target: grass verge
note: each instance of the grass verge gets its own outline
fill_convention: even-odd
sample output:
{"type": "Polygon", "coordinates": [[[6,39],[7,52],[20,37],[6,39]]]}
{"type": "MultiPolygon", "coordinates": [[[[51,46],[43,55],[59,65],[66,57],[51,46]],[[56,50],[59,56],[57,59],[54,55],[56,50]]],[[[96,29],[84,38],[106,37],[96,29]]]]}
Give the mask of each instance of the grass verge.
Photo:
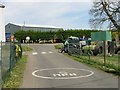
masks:
{"type": "MultiPolygon", "coordinates": [[[[104,64],[101,60],[101,57],[99,56],[95,57],[91,57],[93,60],[89,60],[88,57],[89,56],[85,56],[73,55],[71,56],[65,53],[63,54],[71,58],[76,61],[86,64],[89,66],[91,66],[102,70],[108,73],[112,73],[116,75],[119,75],[120,77],[120,68],[119,61],[118,63],[116,59],[119,58],[114,56],[113,58],[113,56],[108,58],[107,56],[107,58],[108,60],[106,61],[111,61],[111,63],[107,62],[105,66],[104,64]],[[118,65],[115,64],[116,62],[117,64],[118,65]],[[97,59],[95,60],[93,59],[97,59]]],[[[61,45],[57,44],[59,45],[55,45],[56,50],[57,49],[60,49],[61,47],[61,45]]]]}
{"type": "Polygon", "coordinates": [[[55,49],[61,49],[62,47],[62,45],[61,44],[57,44],[56,46],[55,44],[55,49]]]}
{"type": "Polygon", "coordinates": [[[24,52],[29,51],[33,51],[31,50],[33,49],[28,46],[22,46],[23,53],[24,52]]]}
{"type": "MultiPolygon", "coordinates": [[[[24,72],[26,66],[27,60],[27,55],[23,55],[21,59],[16,63],[15,67],[13,67],[9,74],[9,76],[5,78],[5,81],[3,83],[2,88],[19,88],[19,87],[21,83],[23,78],[24,72]]],[[[33,51],[31,50],[33,49],[27,46],[22,46],[23,53],[24,52],[29,51],[33,51]]]]}
{"type": "Polygon", "coordinates": [[[119,66],[115,66],[110,64],[107,64],[105,67],[104,64],[99,62],[86,59],[83,59],[79,56],[71,56],[65,53],[64,55],[71,58],[76,61],[86,64],[86,65],[94,67],[102,70],[108,73],[113,73],[111,74],[119,75],[120,77],[120,67],[119,66]]]}
{"type": "Polygon", "coordinates": [[[11,71],[10,74],[11,75],[7,78],[6,79],[3,85],[3,88],[18,88],[20,84],[23,77],[24,72],[27,60],[27,56],[25,55],[22,56],[22,57],[11,71]]]}

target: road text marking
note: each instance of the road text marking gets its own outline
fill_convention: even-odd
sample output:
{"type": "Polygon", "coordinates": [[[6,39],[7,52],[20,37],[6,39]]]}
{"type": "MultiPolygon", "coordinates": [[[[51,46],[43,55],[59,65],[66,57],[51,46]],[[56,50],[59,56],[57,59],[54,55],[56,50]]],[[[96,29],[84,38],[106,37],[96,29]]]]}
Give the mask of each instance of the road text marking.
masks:
{"type": "Polygon", "coordinates": [[[49,68],[49,69],[40,69],[40,70],[36,70],[32,72],[32,75],[39,78],[43,78],[43,79],[78,79],[79,78],[89,77],[92,76],[94,73],[93,71],[87,70],[86,69],[77,69],[77,68],[49,68]],[[51,71],[52,72],[53,70],[56,70],[56,72],[59,71],[58,73],[53,73],[53,74],[51,74],[52,76],[44,76],[44,75],[38,75],[37,72],[45,72],[45,71],[49,71],[49,72],[51,71]],[[87,72],[87,74],[84,75],[79,75],[73,72],[73,71],[76,71],[81,73],[80,71],[82,71],[82,72],[87,72]],[[68,72],[66,72],[67,70],[71,70],[71,74],[70,71],[69,71],[69,73],[68,72]],[[64,70],[64,72],[63,71],[61,72],[61,70],[64,70]],[[60,71],[59,70],[60,70],[60,71]]]}

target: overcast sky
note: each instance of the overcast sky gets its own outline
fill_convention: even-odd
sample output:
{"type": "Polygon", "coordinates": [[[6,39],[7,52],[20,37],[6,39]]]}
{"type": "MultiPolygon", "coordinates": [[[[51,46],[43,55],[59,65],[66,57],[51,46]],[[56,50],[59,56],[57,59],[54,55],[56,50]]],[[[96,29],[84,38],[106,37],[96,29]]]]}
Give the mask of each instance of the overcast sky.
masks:
{"type": "Polygon", "coordinates": [[[5,11],[5,24],[9,23],[9,22],[21,24],[28,24],[43,25],[54,26],[61,27],[65,29],[90,29],[89,22],[90,17],[89,15],[89,11],[92,6],[92,0],[3,0],[2,4],[4,4],[6,6],[5,11]]]}

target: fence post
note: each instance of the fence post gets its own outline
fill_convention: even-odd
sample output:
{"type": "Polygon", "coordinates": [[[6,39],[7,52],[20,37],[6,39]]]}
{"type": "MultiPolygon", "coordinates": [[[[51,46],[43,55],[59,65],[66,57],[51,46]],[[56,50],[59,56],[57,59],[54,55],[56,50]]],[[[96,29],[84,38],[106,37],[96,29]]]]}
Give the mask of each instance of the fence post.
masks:
{"type": "Polygon", "coordinates": [[[9,70],[11,71],[13,65],[12,62],[13,57],[12,54],[12,42],[10,42],[10,63],[9,70]]]}
{"type": "Polygon", "coordinates": [[[11,62],[12,57],[11,54],[12,56],[11,52],[11,48],[12,50],[11,45],[11,41],[10,44],[10,64],[9,69],[11,72],[12,64],[12,60],[11,62]]]}
{"type": "Polygon", "coordinates": [[[104,41],[104,67],[106,64],[106,41],[104,39],[103,43],[104,41]]]}
{"type": "Polygon", "coordinates": [[[89,50],[88,54],[89,60],[90,62],[90,53],[91,55],[90,44],[89,46],[89,50]]]}

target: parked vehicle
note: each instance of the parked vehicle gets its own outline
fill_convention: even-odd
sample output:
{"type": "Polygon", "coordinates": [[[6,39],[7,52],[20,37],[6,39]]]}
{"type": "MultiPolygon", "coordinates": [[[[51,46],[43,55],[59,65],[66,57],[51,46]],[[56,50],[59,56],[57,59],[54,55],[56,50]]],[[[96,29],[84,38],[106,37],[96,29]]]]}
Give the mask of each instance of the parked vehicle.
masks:
{"type": "MultiPolygon", "coordinates": [[[[87,45],[82,48],[82,52],[85,53],[89,53],[95,56],[99,55],[97,54],[102,54],[104,50],[104,45],[103,41],[97,41],[95,45],[94,44],[90,45],[87,45]]],[[[119,53],[117,52],[120,51],[120,45],[116,45],[116,43],[112,41],[108,41],[108,46],[107,44],[108,49],[108,53],[115,54],[119,53]]]]}
{"type": "Polygon", "coordinates": [[[61,51],[61,52],[65,51],[63,52],[70,54],[78,51],[80,46],[79,45],[79,38],[77,37],[71,36],[69,37],[65,40],[64,45],[61,51]]]}

